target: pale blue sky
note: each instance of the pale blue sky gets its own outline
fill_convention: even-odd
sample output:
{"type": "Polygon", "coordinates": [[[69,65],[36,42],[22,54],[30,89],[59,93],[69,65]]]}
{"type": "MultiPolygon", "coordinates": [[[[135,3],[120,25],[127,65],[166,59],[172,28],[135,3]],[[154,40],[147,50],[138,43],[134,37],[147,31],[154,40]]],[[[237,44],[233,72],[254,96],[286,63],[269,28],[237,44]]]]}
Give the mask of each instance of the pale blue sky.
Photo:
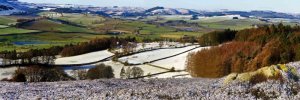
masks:
{"type": "Polygon", "coordinates": [[[222,9],[237,10],[247,10],[245,11],[254,10],[269,10],[283,12],[296,13],[300,13],[300,0],[20,0],[18,1],[22,1],[34,3],[44,3],[71,4],[91,5],[100,6],[123,6],[144,7],[149,7],[160,6],[176,8],[188,8],[200,10],[218,10],[222,9]]]}

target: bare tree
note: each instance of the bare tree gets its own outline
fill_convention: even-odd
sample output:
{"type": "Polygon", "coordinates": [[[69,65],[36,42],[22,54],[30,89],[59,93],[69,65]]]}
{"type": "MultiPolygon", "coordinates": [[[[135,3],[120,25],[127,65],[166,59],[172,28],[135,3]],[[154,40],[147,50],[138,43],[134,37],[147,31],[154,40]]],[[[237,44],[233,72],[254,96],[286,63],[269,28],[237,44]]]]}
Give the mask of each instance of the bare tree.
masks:
{"type": "Polygon", "coordinates": [[[124,67],[122,67],[120,74],[120,78],[122,78],[122,79],[126,78],[126,73],[124,67]]]}

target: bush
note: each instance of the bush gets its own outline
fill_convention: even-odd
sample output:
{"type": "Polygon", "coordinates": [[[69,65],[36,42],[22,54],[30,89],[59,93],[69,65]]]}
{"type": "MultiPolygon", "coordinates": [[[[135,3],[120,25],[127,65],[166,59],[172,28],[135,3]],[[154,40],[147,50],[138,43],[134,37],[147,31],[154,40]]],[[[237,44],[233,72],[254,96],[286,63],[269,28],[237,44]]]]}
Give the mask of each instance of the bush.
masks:
{"type": "Polygon", "coordinates": [[[103,64],[99,64],[101,65],[96,65],[96,67],[94,68],[89,69],[87,73],[87,78],[89,79],[93,79],[108,78],[114,78],[114,75],[113,70],[111,66],[107,66],[103,64]]]}
{"type": "Polygon", "coordinates": [[[131,70],[131,77],[136,78],[140,77],[144,75],[144,71],[139,67],[133,67],[131,70]]]}
{"type": "Polygon", "coordinates": [[[121,73],[120,74],[121,78],[125,79],[128,78],[126,79],[131,78],[138,78],[144,75],[144,71],[139,67],[134,67],[130,68],[132,67],[127,67],[126,71],[123,67],[121,70],[121,73]]]}
{"type": "Polygon", "coordinates": [[[254,85],[258,83],[264,82],[268,80],[268,76],[267,78],[264,74],[261,73],[257,73],[259,74],[256,74],[250,78],[249,83],[250,81],[250,84],[254,85]]]}

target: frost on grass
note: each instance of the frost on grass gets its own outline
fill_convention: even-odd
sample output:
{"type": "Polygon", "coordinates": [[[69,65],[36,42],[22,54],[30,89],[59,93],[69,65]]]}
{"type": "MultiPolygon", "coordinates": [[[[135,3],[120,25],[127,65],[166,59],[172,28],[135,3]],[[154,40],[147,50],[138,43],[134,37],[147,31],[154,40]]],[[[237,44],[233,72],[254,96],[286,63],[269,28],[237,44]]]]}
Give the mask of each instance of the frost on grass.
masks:
{"type": "Polygon", "coordinates": [[[299,90],[300,92],[299,83],[297,82],[287,82],[281,83],[277,81],[268,81],[252,85],[246,82],[234,82],[230,84],[226,85],[222,84],[223,79],[213,79],[195,78],[193,79],[145,79],[135,80],[113,79],[92,80],[78,81],[47,82],[41,83],[20,83],[0,82],[0,98],[3,99],[114,99],[112,100],[119,99],[125,100],[132,99],[139,99],[137,100],[146,99],[179,99],[183,100],[190,99],[202,99],[206,100],[208,99],[213,100],[222,98],[227,100],[248,99],[278,99],[283,100],[300,99],[299,90]]]}
{"type": "Polygon", "coordinates": [[[162,49],[146,52],[135,54],[133,55],[120,58],[119,60],[123,62],[127,62],[128,60],[128,63],[133,64],[139,64],[152,61],[155,60],[167,57],[178,54],[183,52],[194,48],[198,46],[195,45],[193,46],[188,46],[183,48],[169,49],[162,49]]]}
{"type": "Polygon", "coordinates": [[[113,53],[111,53],[107,50],[102,50],[104,51],[100,51],[89,53],[76,56],[66,57],[59,58],[55,60],[55,64],[80,64],[94,62],[102,60],[113,55],[113,53]]]}
{"type": "Polygon", "coordinates": [[[191,51],[178,55],[177,56],[166,59],[161,60],[151,63],[154,65],[159,66],[163,66],[165,68],[171,69],[173,66],[175,69],[176,70],[185,70],[186,68],[186,63],[185,65],[187,58],[188,54],[190,53],[199,51],[206,48],[210,48],[208,47],[201,47],[196,49],[195,49],[191,51]]]}

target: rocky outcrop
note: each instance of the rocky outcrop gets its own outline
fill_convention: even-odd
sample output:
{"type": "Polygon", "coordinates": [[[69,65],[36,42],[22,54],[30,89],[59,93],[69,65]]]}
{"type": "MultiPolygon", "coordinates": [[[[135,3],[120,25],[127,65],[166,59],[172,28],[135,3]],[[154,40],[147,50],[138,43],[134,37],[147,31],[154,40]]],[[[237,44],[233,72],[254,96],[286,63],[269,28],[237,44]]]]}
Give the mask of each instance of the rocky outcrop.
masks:
{"type": "Polygon", "coordinates": [[[291,63],[285,64],[281,64],[264,67],[252,72],[243,73],[237,74],[239,73],[235,73],[229,74],[229,75],[225,77],[224,82],[226,84],[228,84],[234,81],[244,82],[249,81],[251,81],[251,79],[256,78],[257,75],[262,75],[259,77],[265,77],[263,78],[270,79],[279,80],[277,76],[279,76],[283,78],[282,80],[289,81],[298,81],[300,76],[299,75],[299,70],[298,72],[299,67],[300,67],[298,62],[293,62],[291,63]],[[276,79],[273,77],[277,77],[276,79]]]}

